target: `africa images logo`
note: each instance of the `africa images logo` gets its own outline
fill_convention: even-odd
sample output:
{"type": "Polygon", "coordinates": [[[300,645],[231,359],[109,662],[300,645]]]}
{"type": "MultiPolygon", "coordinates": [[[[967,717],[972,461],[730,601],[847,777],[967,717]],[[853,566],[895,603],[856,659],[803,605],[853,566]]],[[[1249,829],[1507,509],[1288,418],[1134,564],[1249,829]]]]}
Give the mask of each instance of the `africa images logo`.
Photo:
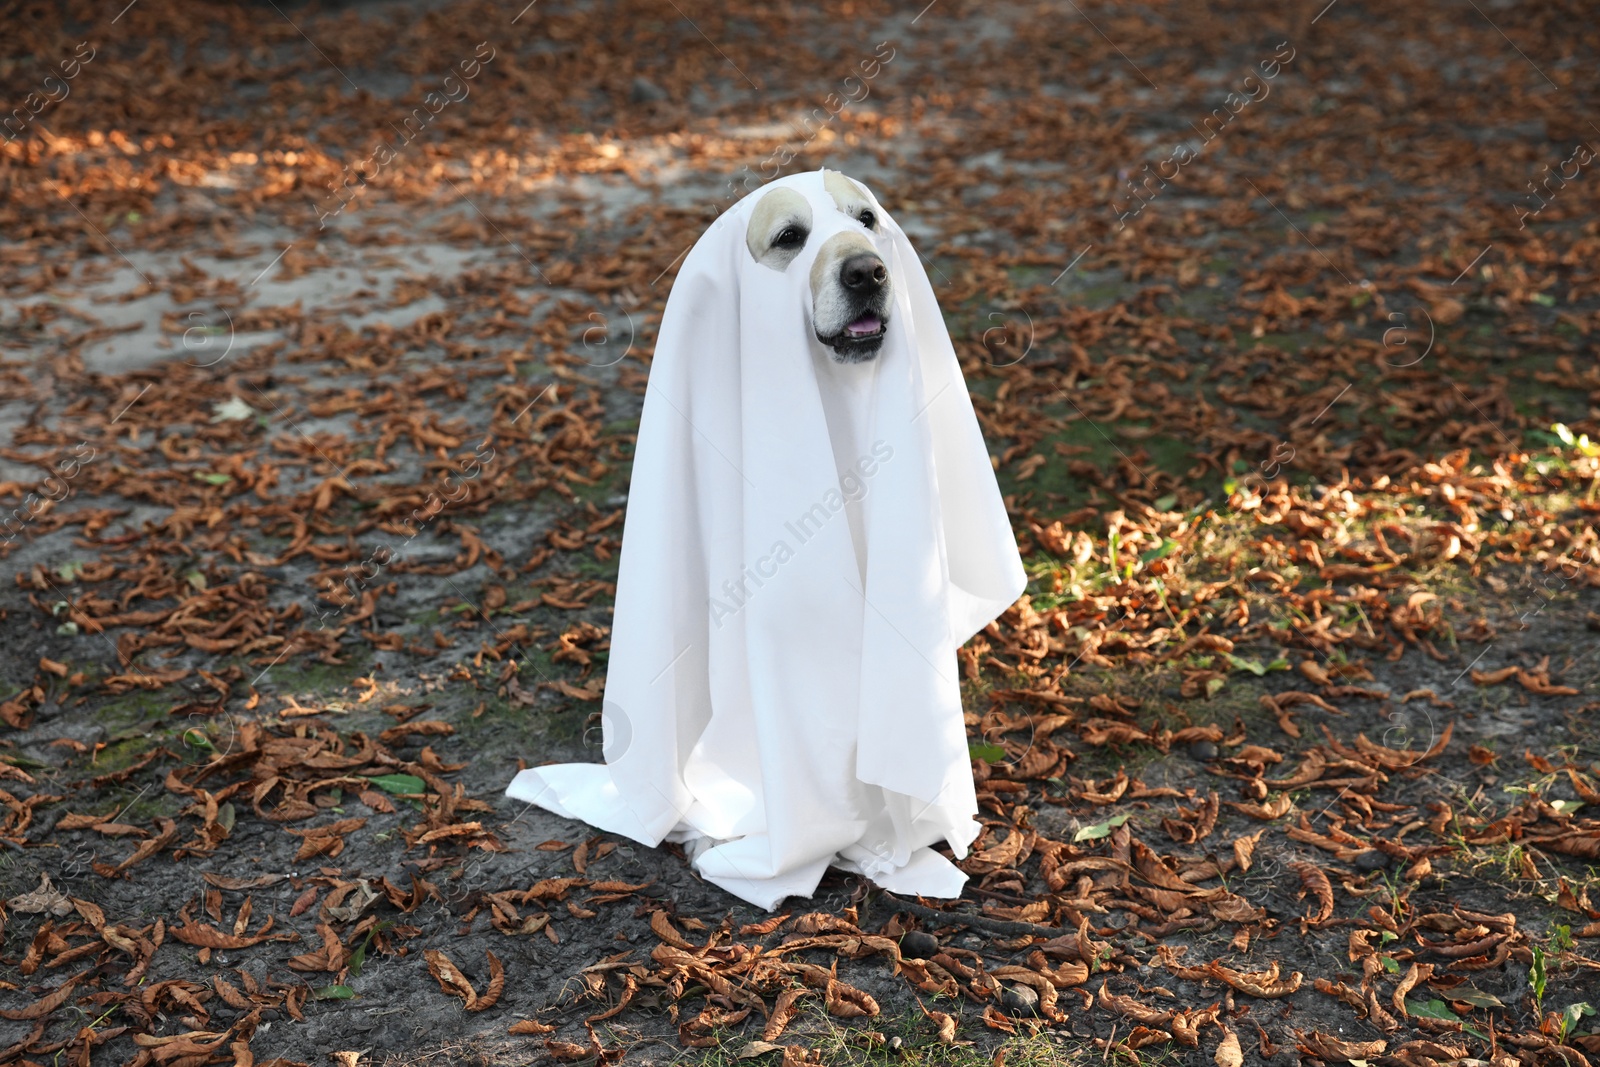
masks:
{"type": "Polygon", "coordinates": [[[797,555],[797,549],[814,539],[826,524],[845,509],[847,503],[865,498],[869,479],[876,475],[894,454],[893,447],[881,439],[873,444],[869,454],[859,458],[855,465],[839,472],[839,487],[827,489],[816,502],[783,525],[795,544],[784,538],[777,539],[767,553],[743,569],[737,580],[729,579],[722,582],[721,591],[728,600],[712,596],[709,600],[712,621],[720,629],[725,618],[737,614],[766,583],[776,578],[783,566],[797,555]]]}

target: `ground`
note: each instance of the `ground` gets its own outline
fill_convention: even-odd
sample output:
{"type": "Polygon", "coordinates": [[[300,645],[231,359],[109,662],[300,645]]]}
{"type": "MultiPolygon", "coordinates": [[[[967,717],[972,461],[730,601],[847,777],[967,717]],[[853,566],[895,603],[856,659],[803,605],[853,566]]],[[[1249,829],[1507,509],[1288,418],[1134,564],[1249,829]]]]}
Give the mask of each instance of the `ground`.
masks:
{"type": "Polygon", "coordinates": [[[1276,1063],[1580,1065],[1600,1054],[1600,726],[1600,385],[1594,20],[1562,3],[935,3],[717,6],[674,2],[94,3],[20,4],[0,45],[0,288],[0,901],[0,1063],[343,1063],[1276,1063]],[[598,711],[633,439],[658,318],[683,253],[720,210],[767,178],[823,164],[865,180],[920,248],[961,358],[1031,579],[1027,594],[959,656],[984,825],[962,902],[901,900],[842,873],[771,917],[698,880],[675,848],[647,849],[504,798],[520,765],[599,757],[598,711]]]}

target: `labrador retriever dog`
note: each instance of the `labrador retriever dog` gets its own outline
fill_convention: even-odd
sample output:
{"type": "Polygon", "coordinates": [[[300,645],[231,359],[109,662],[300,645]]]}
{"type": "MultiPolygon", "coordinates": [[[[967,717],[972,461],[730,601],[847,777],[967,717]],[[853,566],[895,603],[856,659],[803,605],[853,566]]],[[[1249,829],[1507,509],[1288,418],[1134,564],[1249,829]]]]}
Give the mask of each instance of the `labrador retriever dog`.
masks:
{"type": "MultiPolygon", "coordinates": [[[[827,237],[815,258],[810,274],[812,297],[812,325],[816,338],[829,349],[831,357],[839,363],[861,363],[876,357],[888,330],[893,286],[884,262],[868,235],[881,233],[876,211],[857,185],[842,174],[828,170],[823,184],[839,209],[855,226],[827,237]]],[[[781,272],[804,250],[815,228],[810,203],[793,189],[777,188],[765,194],[750,217],[745,240],[754,259],[781,272]]]]}

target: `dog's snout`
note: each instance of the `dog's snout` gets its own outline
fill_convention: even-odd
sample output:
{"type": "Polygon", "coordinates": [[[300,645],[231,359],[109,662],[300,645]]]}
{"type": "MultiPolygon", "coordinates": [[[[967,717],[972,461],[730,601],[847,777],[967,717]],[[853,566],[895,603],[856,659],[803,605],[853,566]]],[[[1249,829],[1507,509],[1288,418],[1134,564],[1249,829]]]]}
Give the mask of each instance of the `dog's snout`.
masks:
{"type": "Polygon", "coordinates": [[[841,266],[841,282],[846,289],[859,292],[871,292],[881,289],[887,280],[887,271],[883,262],[877,255],[868,253],[859,253],[846,258],[841,266]]]}

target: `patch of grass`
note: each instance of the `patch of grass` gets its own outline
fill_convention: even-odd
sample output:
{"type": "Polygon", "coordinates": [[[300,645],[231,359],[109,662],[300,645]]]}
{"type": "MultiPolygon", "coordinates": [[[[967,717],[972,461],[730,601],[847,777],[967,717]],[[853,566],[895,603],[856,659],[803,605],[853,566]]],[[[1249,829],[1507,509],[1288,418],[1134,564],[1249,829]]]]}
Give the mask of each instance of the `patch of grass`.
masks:
{"type": "Polygon", "coordinates": [[[1285,334],[1266,334],[1259,338],[1241,338],[1241,341],[1253,341],[1258,345],[1275,348],[1290,354],[1299,354],[1305,347],[1327,343],[1319,334],[1307,332],[1297,332],[1285,334]]]}
{"type": "Polygon", "coordinates": [[[141,734],[135,736],[109,742],[95,755],[91,768],[94,775],[101,776],[119,771],[135,764],[147,754],[151,749],[159,746],[159,741],[141,734]]]}
{"type": "Polygon", "coordinates": [[[183,798],[164,793],[157,794],[147,794],[133,801],[122,812],[118,820],[135,825],[143,825],[155,822],[159,818],[175,818],[184,805],[183,798]]]}
{"type": "MultiPolygon", "coordinates": [[[[815,1051],[827,1067],[990,1067],[1002,1049],[1007,1067],[1069,1067],[1100,1056],[1085,1040],[1052,1033],[1042,1023],[1019,1021],[1017,1036],[1003,1036],[986,1029],[976,1016],[963,1017],[958,1004],[940,1001],[929,1007],[958,1017],[958,1043],[949,1047],[938,1043],[933,1023],[916,1011],[886,1013],[845,1026],[815,1005],[805,1008],[775,1044],[798,1045],[815,1051]],[[866,1036],[872,1032],[886,1039],[883,1043],[866,1036]],[[899,1038],[899,1048],[890,1047],[894,1038],[899,1038]]],[[[759,1036],[759,1027],[746,1026],[745,1032],[721,1034],[715,1048],[682,1051],[670,1062],[705,1067],[738,1067],[743,1064],[771,1067],[782,1057],[776,1052],[741,1060],[738,1053],[759,1036]]]]}
{"type": "Polygon", "coordinates": [[[329,694],[345,688],[367,672],[372,656],[369,649],[359,647],[350,649],[344,662],[339,664],[327,664],[315,661],[281,663],[271,668],[267,676],[281,691],[329,694]]]}
{"type": "Polygon", "coordinates": [[[136,690],[120,696],[94,710],[91,715],[114,737],[125,732],[163,718],[171,707],[178,702],[159,693],[142,690],[136,690]]]}
{"type": "Polygon", "coordinates": [[[631,461],[627,460],[620,461],[607,459],[608,470],[591,485],[569,483],[578,501],[593,503],[597,507],[605,508],[609,500],[626,491],[631,468],[631,461]]]}
{"type": "MultiPolygon", "coordinates": [[[[601,581],[614,582],[617,578],[620,555],[613,553],[611,559],[603,561],[595,558],[591,550],[564,554],[560,559],[560,563],[568,573],[577,578],[601,581]]],[[[608,603],[610,599],[603,594],[598,594],[590,603],[608,603]]]]}

